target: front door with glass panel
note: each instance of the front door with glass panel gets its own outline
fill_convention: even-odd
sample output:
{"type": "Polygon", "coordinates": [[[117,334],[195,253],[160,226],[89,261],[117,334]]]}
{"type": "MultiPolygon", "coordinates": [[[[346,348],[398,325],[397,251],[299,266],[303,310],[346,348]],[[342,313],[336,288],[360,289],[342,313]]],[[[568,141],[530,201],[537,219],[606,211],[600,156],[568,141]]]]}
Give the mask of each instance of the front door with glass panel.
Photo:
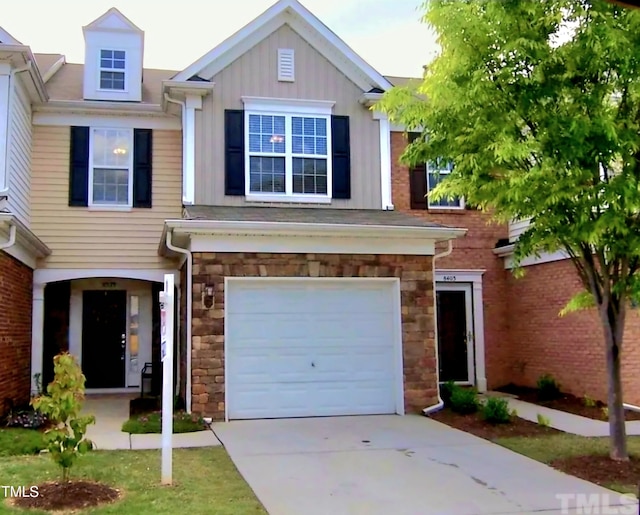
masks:
{"type": "Polygon", "coordinates": [[[439,378],[441,382],[451,381],[474,384],[475,380],[474,364],[472,298],[472,289],[470,284],[443,284],[436,287],[438,338],[439,378]]]}

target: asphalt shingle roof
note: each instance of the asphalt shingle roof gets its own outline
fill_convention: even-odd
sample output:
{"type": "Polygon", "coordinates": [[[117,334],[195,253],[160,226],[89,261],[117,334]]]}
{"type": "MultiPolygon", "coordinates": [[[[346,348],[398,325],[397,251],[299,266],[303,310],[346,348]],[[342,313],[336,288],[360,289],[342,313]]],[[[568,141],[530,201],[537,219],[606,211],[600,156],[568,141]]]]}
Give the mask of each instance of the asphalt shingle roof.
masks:
{"type": "Polygon", "coordinates": [[[395,211],[342,209],[279,207],[237,207],[203,206],[186,206],[184,215],[186,219],[199,220],[280,222],[289,223],[310,223],[348,225],[374,225],[404,227],[445,227],[441,225],[423,219],[395,211]]]}

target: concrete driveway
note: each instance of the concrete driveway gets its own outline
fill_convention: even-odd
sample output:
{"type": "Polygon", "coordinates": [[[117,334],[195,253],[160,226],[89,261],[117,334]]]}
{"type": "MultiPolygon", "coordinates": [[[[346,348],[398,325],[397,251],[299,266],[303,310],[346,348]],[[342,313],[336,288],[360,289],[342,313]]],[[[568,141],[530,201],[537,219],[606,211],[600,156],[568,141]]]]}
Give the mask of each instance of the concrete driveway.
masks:
{"type": "Polygon", "coordinates": [[[580,502],[597,502],[607,508],[622,502],[617,494],[584,481],[565,475],[539,463],[483,440],[420,416],[368,416],[303,419],[240,421],[214,425],[214,431],[228,451],[235,464],[271,515],[332,515],[353,514],[372,515],[465,514],[469,515],[531,513],[559,514],[580,513],[635,513],[628,506],[617,511],[583,511],[580,502]]]}

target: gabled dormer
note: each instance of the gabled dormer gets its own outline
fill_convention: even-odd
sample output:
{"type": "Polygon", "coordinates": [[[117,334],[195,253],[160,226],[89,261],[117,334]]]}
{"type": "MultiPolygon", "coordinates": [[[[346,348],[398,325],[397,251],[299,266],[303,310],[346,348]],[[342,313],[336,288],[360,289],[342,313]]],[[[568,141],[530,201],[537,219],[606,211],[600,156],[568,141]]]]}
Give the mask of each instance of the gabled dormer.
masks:
{"type": "Polygon", "coordinates": [[[83,27],[85,48],[84,84],[83,88],[85,100],[98,100],[140,102],[142,98],[142,78],[144,43],[144,32],[134,24],[115,8],[111,9],[87,26],[83,27]]]}

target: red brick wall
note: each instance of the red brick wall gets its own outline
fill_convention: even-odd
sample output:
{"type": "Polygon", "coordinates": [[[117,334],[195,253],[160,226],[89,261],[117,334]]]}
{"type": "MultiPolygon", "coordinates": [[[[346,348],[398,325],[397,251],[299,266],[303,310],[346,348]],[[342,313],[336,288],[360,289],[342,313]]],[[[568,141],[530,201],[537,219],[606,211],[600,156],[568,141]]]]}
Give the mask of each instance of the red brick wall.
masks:
{"type": "Polygon", "coordinates": [[[483,294],[486,372],[489,389],[508,383],[510,379],[509,332],[507,311],[507,279],[509,272],[504,270],[503,260],[495,256],[492,251],[499,239],[508,238],[508,226],[491,223],[489,216],[476,210],[411,210],[410,203],[409,169],[398,161],[408,142],[403,133],[393,132],[391,138],[392,170],[392,188],[393,202],[395,209],[447,226],[468,228],[466,237],[454,240],[452,256],[436,261],[436,269],[482,269],[487,270],[483,276],[483,294]]]}
{"type": "Polygon", "coordinates": [[[6,405],[8,398],[16,405],[27,403],[30,395],[31,371],[31,324],[33,275],[32,270],[4,252],[0,250],[0,309],[2,313],[0,317],[0,415],[7,409],[6,405]]]}
{"type": "Polygon", "coordinates": [[[405,410],[415,412],[437,402],[433,317],[434,311],[433,303],[432,258],[428,256],[290,254],[213,253],[194,253],[193,287],[192,380],[192,411],[220,419],[224,417],[225,407],[224,362],[224,277],[399,277],[401,286],[405,410]],[[202,294],[204,285],[213,285],[215,289],[214,306],[210,308],[203,307],[202,294]]]}
{"type": "MultiPolygon", "coordinates": [[[[602,327],[595,309],[576,312],[561,318],[557,315],[575,293],[583,289],[571,261],[565,260],[526,267],[526,275],[520,279],[510,278],[509,314],[513,321],[511,334],[513,343],[513,382],[533,387],[540,374],[551,373],[561,384],[562,390],[581,396],[586,394],[596,399],[607,401],[607,383],[605,353],[602,327]]],[[[637,309],[631,309],[628,313],[623,350],[623,386],[625,403],[640,404],[640,320],[637,309]]]]}

